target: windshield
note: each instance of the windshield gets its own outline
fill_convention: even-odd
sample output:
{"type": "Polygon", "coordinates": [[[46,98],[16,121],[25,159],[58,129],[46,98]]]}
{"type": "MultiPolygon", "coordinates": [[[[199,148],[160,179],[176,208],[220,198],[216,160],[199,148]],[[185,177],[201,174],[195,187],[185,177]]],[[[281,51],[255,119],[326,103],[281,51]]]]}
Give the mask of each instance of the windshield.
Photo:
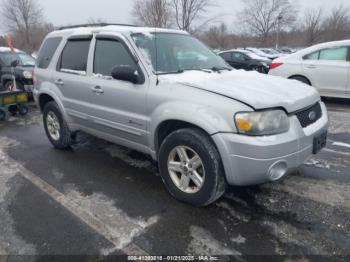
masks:
{"type": "Polygon", "coordinates": [[[24,53],[13,53],[7,52],[9,53],[2,53],[0,54],[0,58],[5,65],[6,66],[11,66],[11,63],[14,61],[18,60],[19,62],[19,66],[35,66],[35,60],[30,56],[24,53]]]}
{"type": "Polygon", "coordinates": [[[190,36],[186,35],[167,33],[148,34],[146,33],[139,33],[131,35],[136,45],[141,51],[148,61],[153,67],[154,71],[158,74],[176,73],[180,73],[187,70],[229,70],[233,69],[229,67],[223,59],[210,50],[198,40],[190,36]],[[157,52],[155,51],[157,44],[157,52]]]}

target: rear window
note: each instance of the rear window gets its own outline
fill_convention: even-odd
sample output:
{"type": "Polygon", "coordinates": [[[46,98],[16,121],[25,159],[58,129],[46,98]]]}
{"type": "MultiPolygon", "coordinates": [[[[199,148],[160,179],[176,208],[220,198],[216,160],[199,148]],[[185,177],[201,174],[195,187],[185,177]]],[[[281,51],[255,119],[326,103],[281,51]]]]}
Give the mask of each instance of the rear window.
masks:
{"type": "Polygon", "coordinates": [[[38,68],[46,69],[49,65],[55,52],[56,52],[57,48],[60,43],[62,39],[63,38],[58,37],[56,38],[50,38],[46,40],[41,49],[36,62],[38,68]]]}
{"type": "Polygon", "coordinates": [[[319,51],[312,53],[307,55],[302,58],[305,60],[318,60],[319,58],[319,51]]]}
{"type": "Polygon", "coordinates": [[[20,52],[15,53],[9,52],[5,52],[7,53],[0,53],[0,60],[4,66],[10,67],[12,62],[17,61],[19,62],[18,66],[28,66],[33,67],[35,64],[35,60],[30,56],[24,53],[20,52]]]}
{"type": "Polygon", "coordinates": [[[59,66],[59,70],[63,72],[72,73],[86,74],[89,49],[91,40],[84,39],[80,40],[73,39],[75,40],[69,40],[66,45],[61,55],[59,66]]]}

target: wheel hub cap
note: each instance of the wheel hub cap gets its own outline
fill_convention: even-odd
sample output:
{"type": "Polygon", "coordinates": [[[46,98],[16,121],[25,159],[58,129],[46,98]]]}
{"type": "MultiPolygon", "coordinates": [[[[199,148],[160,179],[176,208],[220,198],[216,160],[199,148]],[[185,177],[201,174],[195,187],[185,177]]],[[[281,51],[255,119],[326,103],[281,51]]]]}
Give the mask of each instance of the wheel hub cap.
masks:
{"type": "Polygon", "coordinates": [[[203,187],[205,176],[205,172],[203,163],[201,159],[197,153],[192,149],[188,147],[184,146],[178,146],[171,151],[169,155],[168,162],[168,170],[171,178],[176,187],[182,191],[189,194],[194,194],[198,192],[203,187]]]}
{"type": "Polygon", "coordinates": [[[47,125],[47,128],[50,136],[53,140],[58,141],[60,138],[60,125],[57,117],[53,112],[49,112],[47,115],[46,121],[47,125]]]}

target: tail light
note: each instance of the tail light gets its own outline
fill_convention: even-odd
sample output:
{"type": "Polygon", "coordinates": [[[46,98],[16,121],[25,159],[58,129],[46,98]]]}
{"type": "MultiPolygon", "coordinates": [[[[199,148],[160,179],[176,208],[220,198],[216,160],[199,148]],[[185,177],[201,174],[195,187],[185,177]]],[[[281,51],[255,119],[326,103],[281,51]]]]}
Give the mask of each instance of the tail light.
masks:
{"type": "Polygon", "coordinates": [[[273,62],[270,66],[270,70],[275,69],[283,65],[283,63],[275,62],[273,62]]]}

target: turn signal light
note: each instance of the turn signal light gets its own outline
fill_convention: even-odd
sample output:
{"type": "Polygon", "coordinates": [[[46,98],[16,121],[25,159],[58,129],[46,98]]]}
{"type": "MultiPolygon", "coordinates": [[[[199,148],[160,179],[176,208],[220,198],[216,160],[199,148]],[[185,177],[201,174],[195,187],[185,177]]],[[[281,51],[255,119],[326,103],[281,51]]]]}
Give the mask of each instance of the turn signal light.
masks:
{"type": "Polygon", "coordinates": [[[239,130],[247,132],[251,131],[253,127],[253,123],[250,121],[246,119],[241,118],[237,118],[236,121],[237,126],[239,130]]]}

